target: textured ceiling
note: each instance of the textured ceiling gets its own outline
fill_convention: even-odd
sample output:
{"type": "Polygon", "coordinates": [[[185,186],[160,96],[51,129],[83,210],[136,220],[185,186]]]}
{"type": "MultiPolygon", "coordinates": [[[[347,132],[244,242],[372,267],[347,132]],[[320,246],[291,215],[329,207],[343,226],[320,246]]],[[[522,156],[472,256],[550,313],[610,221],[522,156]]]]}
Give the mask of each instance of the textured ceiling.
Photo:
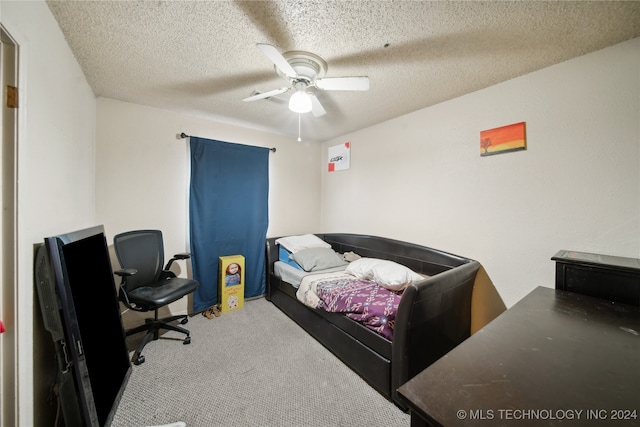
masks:
{"type": "Polygon", "coordinates": [[[321,141],[370,126],[629,39],[640,36],[640,2],[594,1],[488,1],[329,1],[323,0],[267,1],[84,1],[47,1],[95,95],[231,122],[298,138],[298,115],[288,110],[287,102],[290,92],[268,99],[247,103],[241,100],[255,91],[264,92],[286,86],[286,82],[275,73],[273,63],[256,48],[256,43],[271,43],[280,51],[305,50],[320,56],[329,64],[326,77],[369,76],[371,88],[368,92],[315,91],[328,113],[318,119],[309,113],[301,116],[303,139],[321,141]]]}

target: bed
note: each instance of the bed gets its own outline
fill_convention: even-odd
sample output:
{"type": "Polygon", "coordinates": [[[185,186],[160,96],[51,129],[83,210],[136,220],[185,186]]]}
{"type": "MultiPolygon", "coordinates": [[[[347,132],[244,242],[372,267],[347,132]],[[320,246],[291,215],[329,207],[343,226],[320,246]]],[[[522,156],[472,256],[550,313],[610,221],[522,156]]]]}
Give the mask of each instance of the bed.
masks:
{"type": "MultiPolygon", "coordinates": [[[[334,234],[315,234],[329,247],[344,258],[353,257],[345,269],[353,263],[353,259],[369,259],[390,261],[405,267],[420,276],[399,290],[390,289],[397,294],[397,310],[393,314],[392,335],[385,335],[342,313],[309,306],[299,299],[300,283],[292,284],[296,280],[283,273],[284,260],[280,236],[266,239],[267,298],[383,395],[403,409],[408,409],[397,393],[397,388],[470,336],[471,332],[471,305],[473,289],[480,267],[477,261],[438,250],[414,244],[376,236],[338,233],[334,234]]],[[[309,274],[332,274],[322,269],[309,274]]],[[[339,266],[333,273],[339,276],[343,272],[339,266]]]]}

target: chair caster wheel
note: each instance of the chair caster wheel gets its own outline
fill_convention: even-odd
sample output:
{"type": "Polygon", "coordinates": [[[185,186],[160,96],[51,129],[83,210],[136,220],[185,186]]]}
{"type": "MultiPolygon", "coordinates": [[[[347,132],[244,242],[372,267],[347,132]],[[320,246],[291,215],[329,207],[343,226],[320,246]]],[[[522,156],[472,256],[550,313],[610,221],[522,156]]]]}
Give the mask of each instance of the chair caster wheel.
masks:
{"type": "Polygon", "coordinates": [[[183,341],[183,345],[186,345],[191,343],[191,337],[186,337],[183,341]]]}
{"type": "Polygon", "coordinates": [[[143,355],[139,355],[138,357],[133,359],[133,363],[136,365],[139,365],[145,362],[145,357],[143,355]]]}
{"type": "Polygon", "coordinates": [[[180,322],[180,324],[184,324],[183,325],[187,323],[188,323],[188,318],[184,317],[186,318],[183,318],[180,322]]]}

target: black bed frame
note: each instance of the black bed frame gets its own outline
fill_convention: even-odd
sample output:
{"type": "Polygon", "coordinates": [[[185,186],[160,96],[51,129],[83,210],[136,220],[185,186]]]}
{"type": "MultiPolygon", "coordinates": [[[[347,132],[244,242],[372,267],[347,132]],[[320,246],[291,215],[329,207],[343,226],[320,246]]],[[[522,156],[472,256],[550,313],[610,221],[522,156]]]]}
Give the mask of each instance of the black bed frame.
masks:
{"type": "Polygon", "coordinates": [[[406,411],[407,407],[397,393],[397,389],[403,384],[470,336],[471,322],[471,303],[473,287],[480,265],[477,261],[423,246],[375,236],[341,233],[337,234],[315,234],[341,253],[352,251],[363,257],[386,259],[402,264],[417,272],[431,276],[423,281],[410,285],[403,293],[396,318],[393,341],[390,341],[343,315],[310,308],[298,301],[293,287],[273,274],[273,267],[279,256],[279,249],[275,242],[277,238],[268,238],[266,242],[267,266],[267,298],[383,395],[406,411]]]}

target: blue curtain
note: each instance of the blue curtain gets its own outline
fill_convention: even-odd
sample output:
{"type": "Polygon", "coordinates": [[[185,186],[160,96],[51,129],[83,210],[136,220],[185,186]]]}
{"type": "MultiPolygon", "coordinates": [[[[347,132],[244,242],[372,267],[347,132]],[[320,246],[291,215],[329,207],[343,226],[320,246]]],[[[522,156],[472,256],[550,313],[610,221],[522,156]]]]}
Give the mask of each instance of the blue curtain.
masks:
{"type": "Polygon", "coordinates": [[[268,177],[269,149],[194,137],[190,137],[191,167],[190,198],[189,202],[190,236],[193,272],[194,277],[201,285],[194,295],[194,312],[202,311],[218,302],[218,264],[220,256],[243,254],[245,260],[245,298],[263,295],[266,291],[265,260],[265,242],[268,223],[268,200],[269,182],[268,177]]]}

